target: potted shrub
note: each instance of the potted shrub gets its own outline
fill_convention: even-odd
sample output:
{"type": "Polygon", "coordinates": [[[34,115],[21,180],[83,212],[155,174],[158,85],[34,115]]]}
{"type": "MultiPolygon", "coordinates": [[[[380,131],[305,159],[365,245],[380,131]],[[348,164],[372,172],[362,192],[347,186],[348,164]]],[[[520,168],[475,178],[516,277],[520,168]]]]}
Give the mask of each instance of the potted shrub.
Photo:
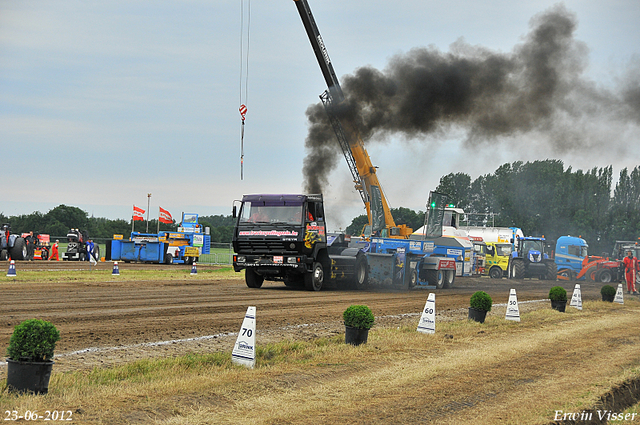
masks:
{"type": "Polygon", "coordinates": [[[468,318],[484,324],[487,312],[491,310],[492,304],[492,299],[486,292],[482,291],[477,291],[471,296],[470,301],[469,314],[468,318]]]}
{"type": "Polygon", "coordinates": [[[601,291],[602,301],[613,302],[615,298],[616,290],[617,289],[610,285],[604,285],[601,289],[601,291]]]}
{"type": "Polygon", "coordinates": [[[369,307],[362,305],[351,305],[343,312],[343,318],[346,330],[345,333],[345,343],[355,345],[359,345],[367,342],[369,329],[374,325],[374,315],[369,307]]]}
{"type": "Polygon", "coordinates": [[[7,385],[10,390],[21,392],[32,392],[36,394],[46,394],[52,369],[55,344],[60,338],[60,334],[54,325],[49,322],[38,319],[30,319],[24,321],[16,326],[10,339],[7,351],[7,385]]]}
{"type": "Polygon", "coordinates": [[[565,312],[567,300],[567,292],[563,287],[559,286],[555,286],[550,289],[549,294],[549,299],[551,300],[552,308],[560,312],[565,312]]]}

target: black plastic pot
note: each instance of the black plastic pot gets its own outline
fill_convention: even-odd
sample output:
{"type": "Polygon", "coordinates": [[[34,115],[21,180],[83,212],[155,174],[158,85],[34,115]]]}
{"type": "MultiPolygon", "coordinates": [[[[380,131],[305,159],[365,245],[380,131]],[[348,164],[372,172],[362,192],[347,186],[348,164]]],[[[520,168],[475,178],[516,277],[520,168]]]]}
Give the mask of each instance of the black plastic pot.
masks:
{"type": "Polygon", "coordinates": [[[345,343],[353,345],[359,345],[367,342],[369,329],[363,329],[345,326],[345,343]]]}
{"type": "Polygon", "coordinates": [[[471,307],[469,307],[469,311],[468,318],[473,320],[477,322],[484,323],[486,317],[487,311],[485,310],[478,309],[471,307]]]}
{"type": "Polygon", "coordinates": [[[7,386],[11,391],[22,392],[31,392],[37,394],[47,394],[49,383],[54,361],[37,362],[15,361],[11,359],[7,359],[7,386]]]}
{"type": "Polygon", "coordinates": [[[600,294],[602,295],[602,301],[611,302],[613,302],[615,298],[615,294],[611,295],[600,294]]]}
{"type": "Polygon", "coordinates": [[[551,302],[552,308],[560,312],[565,312],[566,308],[567,301],[557,301],[551,300],[551,302]]]}

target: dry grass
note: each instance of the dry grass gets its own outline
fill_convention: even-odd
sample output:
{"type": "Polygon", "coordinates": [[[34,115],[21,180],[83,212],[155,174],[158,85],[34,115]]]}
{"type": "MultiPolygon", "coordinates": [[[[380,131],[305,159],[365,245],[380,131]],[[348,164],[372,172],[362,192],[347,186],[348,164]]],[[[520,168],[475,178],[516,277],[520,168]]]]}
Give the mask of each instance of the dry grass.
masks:
{"type": "Polygon", "coordinates": [[[139,282],[150,281],[171,281],[188,279],[192,280],[231,279],[236,279],[243,277],[233,271],[232,267],[205,267],[199,266],[197,275],[190,276],[190,268],[182,267],[183,268],[152,270],[128,270],[120,268],[120,276],[112,276],[112,269],[74,270],[29,270],[19,271],[16,277],[0,278],[0,284],[51,283],[85,282],[89,283],[102,282],[116,282],[121,281],[126,282],[135,281],[139,282]]]}
{"type": "Polygon", "coordinates": [[[342,336],[308,342],[288,341],[259,347],[256,369],[249,370],[231,365],[229,352],[158,360],[146,360],[108,369],[53,374],[47,396],[17,396],[3,391],[0,396],[0,411],[11,410],[72,410],[77,423],[217,424],[222,423],[271,424],[318,423],[515,423],[530,424],[551,422],[556,410],[578,412],[592,405],[598,397],[618,382],[640,373],[640,337],[636,331],[640,302],[628,302],[624,305],[586,301],[582,312],[571,308],[564,314],[545,308],[524,314],[520,323],[505,321],[503,317],[489,316],[485,325],[464,320],[437,324],[436,335],[422,335],[412,327],[372,329],[368,344],[357,347],[345,345],[342,336]]]}

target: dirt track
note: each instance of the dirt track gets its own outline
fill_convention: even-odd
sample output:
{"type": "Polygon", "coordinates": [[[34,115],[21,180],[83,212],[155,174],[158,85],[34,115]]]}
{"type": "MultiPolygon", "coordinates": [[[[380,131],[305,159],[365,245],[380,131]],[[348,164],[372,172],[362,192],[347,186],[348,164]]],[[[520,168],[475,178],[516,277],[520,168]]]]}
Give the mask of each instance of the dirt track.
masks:
{"type": "MultiPolygon", "coordinates": [[[[6,347],[14,327],[23,320],[35,317],[50,321],[58,327],[62,336],[56,348],[57,369],[73,369],[151,356],[178,354],[194,350],[229,349],[235,341],[231,334],[237,331],[248,305],[257,306],[258,343],[290,337],[303,339],[344,332],[340,317],[345,308],[352,304],[365,304],[371,307],[380,324],[410,320],[417,323],[429,290],[421,289],[406,291],[379,288],[367,291],[327,290],[316,292],[288,288],[281,284],[266,282],[261,289],[248,289],[239,273],[238,279],[216,280],[202,273],[193,278],[188,275],[189,266],[174,266],[120,264],[121,271],[144,268],[168,268],[185,271],[186,280],[124,282],[110,275],[112,264],[104,263],[92,268],[93,272],[104,271],[105,278],[103,282],[29,283],[12,284],[8,279],[0,285],[1,312],[0,317],[0,347],[6,347]],[[164,341],[174,341],[170,343],[153,344],[164,341]]],[[[465,317],[470,295],[481,288],[492,296],[495,304],[506,303],[510,288],[516,288],[519,301],[546,299],[550,287],[559,283],[533,280],[512,281],[483,278],[457,278],[453,289],[436,291],[439,315],[465,317]]],[[[18,270],[90,269],[87,263],[18,262],[18,270]]],[[[582,283],[582,299],[600,299],[599,285],[582,283]]],[[[566,282],[565,286],[570,296],[573,285],[566,282]]]]}
{"type": "MultiPolygon", "coordinates": [[[[582,409],[592,406],[596,396],[602,395],[640,364],[639,341],[635,325],[640,303],[626,294],[625,306],[610,305],[610,314],[598,317],[588,311],[562,317],[563,324],[529,323],[515,329],[520,338],[509,338],[514,334],[480,330],[470,338],[438,335],[429,346],[414,352],[401,349],[390,358],[380,359],[374,368],[349,363],[335,369],[322,364],[301,366],[299,373],[281,375],[265,369],[262,376],[246,375],[258,380],[255,391],[232,403],[217,403],[228,388],[207,387],[203,392],[207,408],[192,410],[189,397],[176,401],[168,411],[162,396],[145,398],[132,406],[130,397],[116,397],[108,402],[109,410],[81,408],[75,411],[88,423],[156,423],[154,419],[176,419],[174,407],[190,412],[181,423],[283,423],[278,410],[267,408],[272,405],[288,407],[287,423],[305,423],[310,414],[317,423],[551,423],[557,409],[582,409]],[[340,409],[311,411],[304,401],[313,398],[321,406],[337,402],[334,394],[343,394],[343,384],[356,376],[360,379],[384,380],[385,386],[364,386],[351,396],[369,402],[341,405],[340,409]],[[434,375],[423,370],[432,364],[439,370],[434,375]],[[267,404],[260,409],[253,404],[258,398],[267,404]],[[262,387],[274,388],[265,397],[262,387]],[[424,393],[427,382],[432,396],[424,393]],[[132,416],[146,419],[131,422],[132,416]],[[251,409],[242,409],[250,401],[251,409]]],[[[111,275],[111,264],[101,264],[91,269],[93,277],[50,284],[0,280],[0,347],[6,347],[14,326],[25,319],[36,317],[52,321],[62,333],[56,351],[56,372],[112,365],[148,357],[173,356],[193,352],[230,351],[248,305],[257,306],[257,345],[288,338],[297,340],[344,333],[341,314],[349,304],[367,304],[376,314],[376,326],[416,325],[429,292],[436,292],[437,321],[464,320],[471,293],[483,289],[493,297],[494,307],[489,314],[503,318],[510,288],[516,288],[521,311],[550,308],[546,299],[549,288],[562,282],[492,280],[488,278],[457,278],[453,289],[435,291],[425,288],[406,291],[388,289],[304,291],[266,282],[262,289],[248,289],[239,273],[236,278],[222,279],[204,271],[191,278],[188,266],[120,265],[122,277],[132,268],[171,268],[172,280],[160,281],[143,280],[129,281],[111,275]]],[[[18,263],[18,273],[31,269],[88,269],[88,263],[18,263]]],[[[583,301],[600,299],[600,284],[582,282],[583,301]]],[[[637,400],[635,396],[619,406],[621,410],[637,400]]],[[[566,281],[563,285],[571,295],[574,284],[566,281]]],[[[6,367],[0,367],[0,380],[6,378],[6,367]]],[[[619,401],[629,391],[611,396],[619,401]]],[[[194,399],[203,400],[196,389],[194,399]]]]}

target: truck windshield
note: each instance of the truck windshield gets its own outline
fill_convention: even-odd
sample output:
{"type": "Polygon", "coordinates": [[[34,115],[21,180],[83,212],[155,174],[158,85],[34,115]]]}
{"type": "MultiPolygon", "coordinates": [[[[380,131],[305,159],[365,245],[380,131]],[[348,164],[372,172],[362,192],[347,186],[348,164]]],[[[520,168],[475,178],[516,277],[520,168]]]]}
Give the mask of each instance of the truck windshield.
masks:
{"type": "Polygon", "coordinates": [[[256,205],[248,201],[242,204],[239,220],[239,224],[259,223],[301,225],[303,214],[303,205],[264,205],[264,203],[256,205]]]}
{"type": "Polygon", "coordinates": [[[567,250],[569,255],[573,255],[576,256],[583,258],[587,256],[588,248],[589,247],[576,245],[570,245],[567,250]]]}
{"type": "Polygon", "coordinates": [[[501,256],[509,256],[511,253],[512,248],[510,244],[498,244],[500,245],[496,245],[496,255],[501,256]]]}

